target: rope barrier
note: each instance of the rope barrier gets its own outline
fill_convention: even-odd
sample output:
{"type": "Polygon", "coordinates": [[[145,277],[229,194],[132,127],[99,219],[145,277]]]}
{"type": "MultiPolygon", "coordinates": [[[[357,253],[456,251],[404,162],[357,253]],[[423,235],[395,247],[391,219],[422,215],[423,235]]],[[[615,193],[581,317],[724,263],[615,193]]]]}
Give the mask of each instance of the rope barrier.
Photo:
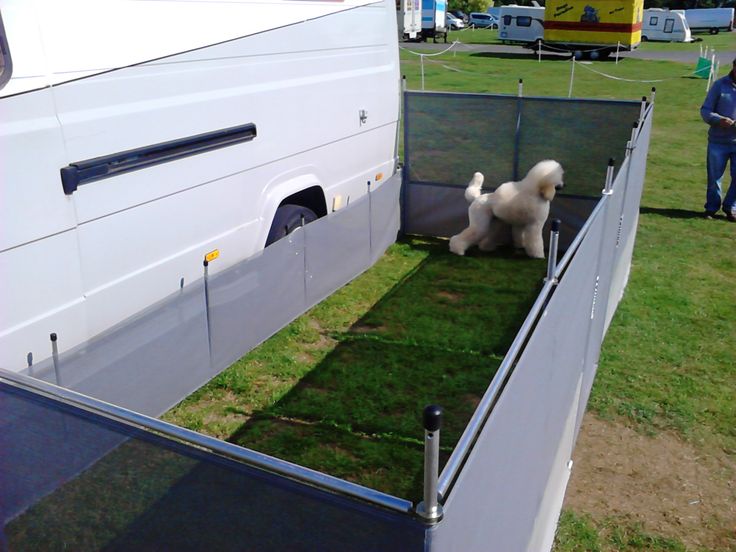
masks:
{"type": "Polygon", "coordinates": [[[638,80],[640,79],[629,79],[621,77],[617,77],[594,69],[583,63],[577,62],[573,59],[573,63],[579,65],[583,68],[598,75],[614,80],[635,83],[657,83],[684,78],[695,75],[697,71],[693,71],[680,76],[660,79],[638,80]]]}
{"type": "Polygon", "coordinates": [[[449,47],[442,51],[430,54],[423,53],[410,50],[399,45],[399,49],[403,50],[411,54],[416,55],[422,57],[435,57],[443,54],[448,52],[458,44],[463,44],[459,41],[454,41],[449,47]]]}

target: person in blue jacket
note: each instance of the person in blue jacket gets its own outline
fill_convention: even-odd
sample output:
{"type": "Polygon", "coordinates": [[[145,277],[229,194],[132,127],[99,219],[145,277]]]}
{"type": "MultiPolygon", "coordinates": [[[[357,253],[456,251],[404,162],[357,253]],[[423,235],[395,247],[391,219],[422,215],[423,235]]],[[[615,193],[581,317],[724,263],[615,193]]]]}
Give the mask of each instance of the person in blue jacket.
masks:
{"type": "Polygon", "coordinates": [[[734,59],[732,69],[728,75],[716,81],[708,92],[700,111],[702,119],[710,126],[708,134],[707,163],[707,185],[705,209],[705,216],[713,219],[721,207],[730,222],[736,222],[736,59],[734,59]],[[721,180],[730,160],[730,169],[731,183],[725,196],[722,201],[721,188],[721,180]]]}

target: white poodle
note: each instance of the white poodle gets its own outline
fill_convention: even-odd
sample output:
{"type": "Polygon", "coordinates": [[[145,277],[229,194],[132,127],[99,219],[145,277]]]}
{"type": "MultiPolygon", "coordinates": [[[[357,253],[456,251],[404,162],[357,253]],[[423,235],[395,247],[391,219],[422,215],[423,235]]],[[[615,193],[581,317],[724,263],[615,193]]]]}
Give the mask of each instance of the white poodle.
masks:
{"type": "Polygon", "coordinates": [[[482,251],[492,251],[498,246],[509,242],[511,238],[516,247],[523,248],[530,258],[544,258],[544,251],[542,229],[549,213],[550,203],[557,191],[563,188],[563,169],[557,161],[545,160],[536,164],[520,182],[511,181],[500,185],[493,193],[481,194],[484,177],[479,171],[475,173],[465,192],[465,197],[471,204],[468,210],[469,226],[459,234],[452,237],[449,244],[450,251],[462,256],[467,249],[477,244],[482,251]]]}

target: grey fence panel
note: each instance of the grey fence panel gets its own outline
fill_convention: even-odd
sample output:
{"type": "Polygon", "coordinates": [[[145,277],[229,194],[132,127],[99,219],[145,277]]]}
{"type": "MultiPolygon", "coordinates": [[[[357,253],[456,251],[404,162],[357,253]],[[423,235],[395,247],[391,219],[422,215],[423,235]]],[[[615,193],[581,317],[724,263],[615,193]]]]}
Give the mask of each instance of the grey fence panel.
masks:
{"type": "MultiPolygon", "coordinates": [[[[60,355],[58,367],[59,382],[50,360],[28,370],[29,375],[147,415],[158,416],[210,379],[207,326],[203,283],[200,281],[185,288],[88,342],[60,355]]],[[[64,334],[60,330],[59,343],[63,344],[64,334]]]]}
{"type": "Polygon", "coordinates": [[[646,165],[653,115],[651,108],[642,125],[634,147],[628,160],[628,166],[625,172],[626,182],[619,232],[614,263],[614,274],[612,279],[610,295],[612,301],[608,309],[606,324],[606,328],[608,327],[628,281],[639,215],[639,208],[645,179],[646,165]]]}
{"type": "MultiPolygon", "coordinates": [[[[597,265],[597,273],[594,297],[589,324],[587,346],[576,423],[576,437],[583,418],[592,387],[597,371],[601,348],[605,333],[610,297],[611,286],[618,233],[618,228],[625,190],[625,175],[622,171],[614,185],[611,195],[603,196],[604,210],[601,214],[604,230],[602,234],[597,265]]],[[[628,163],[628,159],[624,164],[624,170],[628,163]]]]}
{"type": "Polygon", "coordinates": [[[306,308],[304,280],[305,274],[304,242],[305,232],[299,229],[254,256],[210,278],[210,323],[213,375],[220,372],[302,313],[306,308]]]}
{"type": "Polygon", "coordinates": [[[522,106],[519,139],[519,169],[521,178],[536,163],[543,159],[554,159],[560,162],[565,170],[566,193],[578,195],[598,197],[605,179],[609,158],[616,158],[616,167],[621,166],[625,153],[625,147],[631,133],[632,124],[639,119],[641,102],[592,100],[566,100],[543,98],[525,98],[522,106]]]}
{"type": "Polygon", "coordinates": [[[512,179],[514,174],[514,135],[517,123],[519,103],[517,98],[510,96],[500,96],[464,94],[407,92],[405,98],[405,158],[409,181],[442,183],[461,187],[465,187],[476,171],[483,172],[488,188],[512,179]]]}
{"type": "Polygon", "coordinates": [[[370,202],[367,194],[356,201],[351,202],[350,206],[333,213],[304,227],[306,256],[306,281],[307,303],[313,306],[369,267],[371,262],[370,245],[370,202]]]}
{"type": "Polygon", "coordinates": [[[555,511],[547,502],[556,492],[560,496],[566,482],[568,461],[572,451],[578,399],[587,347],[587,338],[596,279],[598,254],[603,230],[603,218],[598,216],[562,278],[499,399],[480,434],[444,505],[444,518],[433,532],[430,549],[446,551],[524,551],[543,533],[542,526],[549,523],[549,511],[555,511]]]}
{"type": "Polygon", "coordinates": [[[401,211],[399,198],[401,191],[401,174],[397,173],[385,182],[373,188],[370,195],[370,219],[371,263],[375,263],[383,254],[389,246],[395,242],[400,228],[401,211]]]}
{"type": "Polygon", "coordinates": [[[0,550],[137,550],[370,551],[422,551],[424,543],[424,526],[405,513],[393,512],[282,477],[108,417],[2,381],[0,385],[0,490],[0,550]]]}

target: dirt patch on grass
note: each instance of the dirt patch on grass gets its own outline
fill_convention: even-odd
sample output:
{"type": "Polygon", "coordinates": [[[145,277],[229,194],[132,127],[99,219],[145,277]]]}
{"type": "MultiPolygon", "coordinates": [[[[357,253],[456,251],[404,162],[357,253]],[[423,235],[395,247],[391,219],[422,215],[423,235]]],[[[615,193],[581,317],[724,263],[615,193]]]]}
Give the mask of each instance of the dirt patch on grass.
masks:
{"type": "Polygon", "coordinates": [[[350,332],[361,334],[383,331],[387,328],[383,325],[379,324],[361,323],[359,322],[350,327],[350,332]]]}
{"type": "Polygon", "coordinates": [[[443,290],[436,293],[437,297],[448,301],[452,303],[455,303],[461,300],[464,296],[460,293],[455,293],[443,290]]]}
{"type": "Polygon", "coordinates": [[[621,517],[642,523],[647,532],[678,539],[688,546],[724,550],[736,550],[736,458],[714,447],[700,448],[683,441],[675,434],[663,433],[652,437],[640,434],[620,423],[602,421],[589,414],[585,418],[573,457],[575,461],[565,500],[565,507],[581,513],[588,513],[598,523],[607,517],[621,517]]]}

